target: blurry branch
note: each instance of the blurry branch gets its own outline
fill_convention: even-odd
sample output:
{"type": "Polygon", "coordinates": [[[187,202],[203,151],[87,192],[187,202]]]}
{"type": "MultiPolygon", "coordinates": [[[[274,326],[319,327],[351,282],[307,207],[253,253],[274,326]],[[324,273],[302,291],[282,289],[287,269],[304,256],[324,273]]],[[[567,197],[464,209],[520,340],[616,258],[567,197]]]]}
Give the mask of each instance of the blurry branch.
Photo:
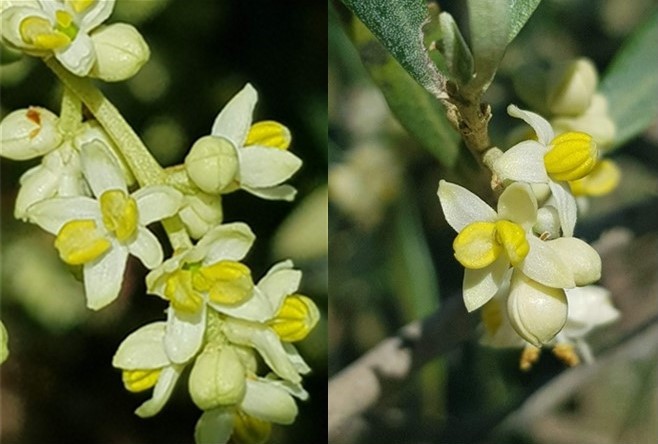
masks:
{"type": "Polygon", "coordinates": [[[503,433],[510,431],[518,432],[527,428],[537,420],[545,417],[575,394],[582,385],[591,380],[599,373],[617,362],[629,362],[650,359],[658,355],[658,318],[653,318],[647,323],[629,334],[627,338],[621,341],[590,365],[581,365],[564,372],[556,377],[527,399],[521,407],[512,413],[497,427],[497,431],[503,433]]]}
{"type": "Polygon", "coordinates": [[[461,297],[448,298],[441,309],[422,321],[415,321],[402,328],[397,335],[386,339],[363,356],[330,379],[328,390],[328,431],[330,443],[343,444],[358,442],[358,434],[360,430],[361,416],[401,389],[410,379],[414,372],[430,360],[454,348],[471,336],[476,320],[475,316],[469,316],[465,309],[461,297]]]}

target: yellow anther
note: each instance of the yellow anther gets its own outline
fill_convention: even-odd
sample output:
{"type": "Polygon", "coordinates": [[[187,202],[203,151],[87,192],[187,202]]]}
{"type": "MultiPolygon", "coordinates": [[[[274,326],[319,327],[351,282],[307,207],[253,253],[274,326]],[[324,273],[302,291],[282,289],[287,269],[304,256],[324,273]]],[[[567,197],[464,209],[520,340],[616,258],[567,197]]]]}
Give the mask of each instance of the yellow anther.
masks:
{"type": "Polygon", "coordinates": [[[137,229],[138,219],[138,211],[136,201],[121,190],[110,190],[103,193],[99,198],[103,221],[107,230],[113,233],[119,241],[123,242],[131,238],[135,233],[137,229]]]}
{"type": "Polygon", "coordinates": [[[304,339],[317,323],[320,317],[318,308],[310,298],[297,294],[287,296],[275,317],[269,321],[270,327],[275,331],[282,341],[289,342],[296,342],[304,339]]]}
{"type": "Polygon", "coordinates": [[[263,121],[255,123],[251,126],[244,145],[247,146],[255,145],[281,149],[284,150],[288,148],[291,142],[291,134],[287,127],[275,121],[263,121]]]}
{"type": "Polygon", "coordinates": [[[596,144],[590,135],[579,132],[566,132],[555,138],[551,143],[551,149],[545,154],[544,159],[546,170],[553,179],[559,181],[570,181],[579,179],[587,175],[595,166],[598,155],[598,150],[596,144]]]}
{"type": "Polygon", "coordinates": [[[203,303],[203,299],[193,287],[192,282],[192,272],[188,270],[178,270],[167,277],[164,292],[165,297],[170,301],[174,309],[190,313],[194,313],[198,311],[203,303]]]}
{"type": "Polygon", "coordinates": [[[231,436],[231,442],[235,444],[263,444],[268,441],[271,433],[271,423],[246,414],[239,409],[233,417],[233,433],[231,436]]]}
{"type": "Polygon", "coordinates": [[[468,225],[458,234],[453,243],[456,258],[465,268],[474,269],[481,269],[491,264],[497,259],[501,252],[502,248],[495,238],[496,225],[491,222],[475,222],[468,225]]]}
{"type": "Polygon", "coordinates": [[[227,305],[236,305],[243,302],[252,296],[254,286],[250,269],[241,263],[232,261],[221,261],[209,266],[202,267],[194,274],[192,283],[195,289],[199,291],[207,291],[209,295],[210,300],[217,303],[227,305]]]}
{"type": "Polygon", "coordinates": [[[67,34],[53,28],[52,24],[46,19],[39,17],[28,17],[21,22],[19,29],[23,41],[39,49],[48,50],[64,47],[71,43],[71,39],[67,34]]]}
{"type": "Polygon", "coordinates": [[[128,391],[135,392],[140,392],[151,388],[156,384],[161,372],[161,369],[154,369],[150,370],[124,370],[122,373],[122,379],[125,387],[128,391]]]}
{"type": "Polygon", "coordinates": [[[96,0],[67,0],[67,2],[73,9],[76,13],[79,13],[84,11],[90,7],[95,1],[96,0]]]}
{"type": "Polygon", "coordinates": [[[601,196],[609,193],[617,187],[621,178],[621,172],[617,165],[612,161],[608,159],[604,159],[597,163],[593,170],[586,176],[578,180],[569,182],[572,193],[576,196],[601,196]]]}
{"type": "Polygon", "coordinates": [[[111,242],[98,230],[96,223],[92,220],[75,220],[66,223],[60,230],[55,241],[55,246],[59,252],[61,259],[65,262],[71,265],[80,265],[95,260],[108,250],[111,246],[111,242]]]}
{"type": "Polygon", "coordinates": [[[527,345],[523,350],[520,358],[519,367],[522,371],[529,371],[532,367],[539,359],[541,353],[541,349],[536,347],[532,345],[527,345]]]}
{"type": "Polygon", "coordinates": [[[496,240],[504,249],[512,265],[515,266],[521,262],[527,256],[530,247],[525,235],[525,232],[521,226],[512,222],[505,220],[496,221],[496,240]]]}
{"type": "Polygon", "coordinates": [[[553,354],[559,359],[567,365],[571,367],[575,366],[580,364],[580,359],[578,355],[575,351],[573,345],[565,343],[558,343],[553,349],[553,354]]]}
{"type": "Polygon", "coordinates": [[[502,324],[503,320],[503,314],[502,310],[501,305],[496,299],[491,299],[482,307],[481,314],[481,319],[484,326],[489,336],[494,336],[502,324]]]}

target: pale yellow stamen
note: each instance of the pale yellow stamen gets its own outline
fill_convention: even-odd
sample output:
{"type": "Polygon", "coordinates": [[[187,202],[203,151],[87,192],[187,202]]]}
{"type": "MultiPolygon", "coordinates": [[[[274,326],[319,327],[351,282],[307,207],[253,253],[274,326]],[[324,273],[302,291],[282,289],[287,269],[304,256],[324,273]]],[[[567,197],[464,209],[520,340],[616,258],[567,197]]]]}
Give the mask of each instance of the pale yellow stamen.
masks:
{"type": "Polygon", "coordinates": [[[541,353],[541,349],[537,347],[531,345],[527,345],[523,350],[520,359],[519,368],[523,371],[529,371],[532,367],[539,359],[541,353]]]}
{"type": "Polygon", "coordinates": [[[573,345],[565,343],[558,343],[553,349],[553,354],[559,359],[567,365],[571,367],[575,366],[580,364],[580,359],[573,346],[573,345]]]}
{"type": "Polygon", "coordinates": [[[193,287],[192,282],[192,271],[183,269],[176,271],[167,277],[164,292],[165,297],[170,301],[174,309],[190,313],[194,313],[198,311],[203,303],[203,299],[193,287]]]}
{"type": "Polygon", "coordinates": [[[88,9],[95,1],[96,0],[67,0],[67,2],[73,9],[76,13],[79,13],[84,11],[88,9]]]}
{"type": "Polygon", "coordinates": [[[246,147],[254,145],[276,148],[284,150],[288,148],[291,142],[291,134],[287,127],[275,121],[261,121],[252,125],[247,136],[244,146],[246,147]]]}
{"type": "Polygon", "coordinates": [[[524,229],[517,224],[504,220],[496,221],[496,239],[504,249],[512,265],[515,266],[524,260],[529,251],[529,244],[526,238],[524,229]]]}
{"type": "Polygon", "coordinates": [[[72,40],[70,36],[58,29],[54,29],[49,21],[40,17],[29,17],[20,22],[19,30],[21,37],[25,43],[32,45],[36,48],[46,50],[51,50],[63,47],[69,45],[72,40]]]}
{"type": "Polygon", "coordinates": [[[161,369],[153,369],[149,370],[124,370],[122,373],[122,379],[125,387],[128,391],[135,392],[140,392],[153,387],[156,383],[161,373],[161,369]]]}
{"type": "Polygon", "coordinates": [[[231,437],[231,442],[238,444],[263,444],[267,442],[271,433],[271,423],[246,414],[239,409],[233,417],[233,433],[231,437]]]}
{"type": "Polygon", "coordinates": [[[136,233],[138,222],[138,211],[136,201],[121,190],[110,190],[103,193],[99,199],[103,221],[108,231],[112,232],[120,242],[124,242],[130,239],[136,233]]]}
{"type": "Polygon", "coordinates": [[[236,305],[243,302],[252,296],[254,286],[250,269],[241,263],[227,260],[228,261],[221,261],[212,265],[201,267],[193,276],[193,285],[196,290],[208,292],[210,300],[217,303],[227,305],[236,305]]]}
{"type": "Polygon", "coordinates": [[[304,339],[314,327],[317,323],[320,317],[318,308],[311,299],[303,295],[295,294],[287,297],[275,317],[269,321],[270,327],[275,331],[282,341],[289,342],[296,342],[304,339]]]}
{"type": "Polygon", "coordinates": [[[111,242],[104,237],[93,220],[75,220],[66,223],[60,230],[55,241],[55,246],[59,252],[61,259],[65,262],[71,265],[80,265],[95,260],[108,250],[111,246],[111,242]]]}
{"type": "Polygon", "coordinates": [[[566,132],[556,137],[551,143],[551,147],[544,157],[544,161],[547,173],[556,181],[570,181],[582,178],[591,172],[597,162],[598,152],[597,146],[591,136],[585,133],[577,132],[566,132]]]}
{"type": "Polygon", "coordinates": [[[489,336],[494,336],[502,324],[503,320],[503,314],[502,310],[501,305],[496,299],[492,299],[482,307],[481,314],[481,319],[484,326],[489,336]]]}
{"type": "Polygon", "coordinates": [[[612,160],[604,159],[597,163],[593,170],[586,176],[578,180],[568,182],[572,192],[575,196],[594,196],[596,197],[605,195],[613,191],[619,184],[621,177],[621,172],[618,166],[612,160]]]}

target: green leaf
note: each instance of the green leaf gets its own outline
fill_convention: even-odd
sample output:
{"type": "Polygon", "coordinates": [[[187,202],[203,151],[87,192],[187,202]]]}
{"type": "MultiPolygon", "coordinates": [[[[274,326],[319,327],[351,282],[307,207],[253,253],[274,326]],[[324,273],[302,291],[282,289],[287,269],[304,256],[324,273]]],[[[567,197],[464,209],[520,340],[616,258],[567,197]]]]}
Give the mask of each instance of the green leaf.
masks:
{"type": "Polygon", "coordinates": [[[364,64],[376,85],[380,88],[391,110],[409,133],[426,149],[436,157],[439,162],[448,167],[452,167],[455,163],[458,155],[459,145],[459,136],[448,121],[445,109],[438,100],[415,82],[410,76],[358,19],[354,18],[349,24],[350,36],[364,64]]]}
{"type": "Polygon", "coordinates": [[[616,125],[616,134],[613,146],[617,147],[648,128],[655,120],[658,115],[658,58],[656,58],[656,42],[658,42],[658,13],[656,13],[630,37],[616,56],[606,72],[601,83],[600,90],[608,100],[610,116],[616,125]]]}
{"type": "Polygon", "coordinates": [[[516,36],[525,24],[539,4],[540,0],[468,0],[468,7],[471,32],[471,43],[475,64],[476,75],[469,86],[470,90],[478,94],[487,89],[493,78],[508,45],[516,36]]]}
{"type": "Polygon", "coordinates": [[[422,28],[428,18],[427,8],[423,0],[342,0],[371,31],[414,79],[429,92],[437,98],[448,98],[445,89],[445,80],[429,57],[423,42],[423,35],[422,28]]]}
{"type": "Polygon", "coordinates": [[[441,51],[445,58],[451,76],[458,84],[463,85],[469,82],[472,78],[474,67],[474,63],[472,55],[459,29],[452,16],[446,12],[442,12],[439,16],[439,20],[442,33],[441,47],[441,51]]]}

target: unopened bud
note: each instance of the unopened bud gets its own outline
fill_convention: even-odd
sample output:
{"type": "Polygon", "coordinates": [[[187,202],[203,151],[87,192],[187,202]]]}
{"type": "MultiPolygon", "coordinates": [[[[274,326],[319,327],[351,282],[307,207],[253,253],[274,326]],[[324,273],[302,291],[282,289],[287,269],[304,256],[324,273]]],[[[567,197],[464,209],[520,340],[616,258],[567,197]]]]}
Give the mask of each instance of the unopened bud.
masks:
{"type": "Polygon", "coordinates": [[[0,134],[2,138],[0,145],[0,155],[13,160],[24,160],[42,156],[56,148],[62,142],[62,137],[58,130],[57,125],[59,118],[49,110],[39,107],[29,107],[31,108],[17,110],[6,116],[0,123],[0,134]]]}
{"type": "Polygon", "coordinates": [[[598,76],[596,68],[590,60],[582,58],[568,64],[554,68],[549,74],[547,101],[549,109],[552,113],[560,115],[577,115],[583,113],[589,106],[596,89],[598,82],[598,76]]]}
{"type": "Polygon", "coordinates": [[[91,37],[96,53],[96,60],[89,74],[92,77],[111,82],[126,80],[136,74],[148,60],[150,56],[150,50],[140,33],[133,26],[123,23],[118,23],[99,28],[92,33],[91,37]]]}
{"type": "Polygon", "coordinates": [[[185,160],[185,166],[187,173],[192,181],[203,191],[209,194],[218,194],[229,186],[235,180],[239,170],[239,161],[236,147],[227,138],[212,136],[204,136],[195,142],[185,160]]]}

